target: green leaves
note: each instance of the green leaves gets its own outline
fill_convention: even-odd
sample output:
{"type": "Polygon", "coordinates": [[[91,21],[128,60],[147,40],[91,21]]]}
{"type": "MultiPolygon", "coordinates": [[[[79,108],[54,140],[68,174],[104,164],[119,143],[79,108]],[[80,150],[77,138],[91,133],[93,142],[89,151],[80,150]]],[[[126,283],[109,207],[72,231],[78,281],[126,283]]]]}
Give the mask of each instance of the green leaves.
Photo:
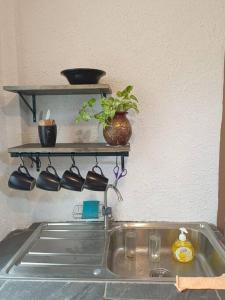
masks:
{"type": "Polygon", "coordinates": [[[138,101],[135,95],[131,94],[134,86],[128,85],[125,89],[116,93],[116,97],[103,97],[100,99],[101,111],[97,112],[93,109],[96,104],[96,98],[90,98],[89,100],[84,102],[79,112],[79,114],[76,118],[76,123],[80,123],[82,121],[88,121],[94,117],[99,123],[103,125],[104,128],[109,125],[110,120],[115,116],[116,112],[126,112],[131,109],[137,112],[139,112],[137,104],[138,101]]]}
{"type": "Polygon", "coordinates": [[[93,107],[95,105],[96,101],[96,99],[94,98],[92,98],[88,100],[88,105],[89,107],[93,107]]]}
{"type": "Polygon", "coordinates": [[[76,118],[76,123],[80,123],[83,119],[83,121],[88,121],[92,118],[91,114],[86,111],[83,109],[79,111],[79,114],[76,118]]]}
{"type": "Polygon", "coordinates": [[[131,99],[136,101],[137,103],[138,101],[139,100],[135,97],[137,96],[131,95],[130,96],[131,99]]]}
{"type": "Polygon", "coordinates": [[[96,102],[96,99],[94,98],[92,98],[87,101],[84,102],[79,112],[79,115],[75,118],[76,123],[80,123],[82,121],[88,121],[93,118],[93,116],[94,112],[92,108],[93,108],[96,102]]]}

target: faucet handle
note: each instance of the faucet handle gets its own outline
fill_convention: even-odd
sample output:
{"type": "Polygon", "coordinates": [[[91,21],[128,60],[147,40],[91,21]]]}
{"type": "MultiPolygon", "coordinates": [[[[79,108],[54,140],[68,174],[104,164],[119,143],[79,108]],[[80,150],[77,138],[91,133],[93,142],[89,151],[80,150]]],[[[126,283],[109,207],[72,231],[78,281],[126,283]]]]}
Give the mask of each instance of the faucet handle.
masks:
{"type": "Polygon", "coordinates": [[[102,213],[104,216],[108,216],[110,219],[112,216],[112,208],[111,207],[107,207],[103,206],[102,209],[102,213]]]}
{"type": "Polygon", "coordinates": [[[109,217],[111,218],[112,216],[112,208],[110,207],[106,207],[105,210],[105,214],[109,217]]]}

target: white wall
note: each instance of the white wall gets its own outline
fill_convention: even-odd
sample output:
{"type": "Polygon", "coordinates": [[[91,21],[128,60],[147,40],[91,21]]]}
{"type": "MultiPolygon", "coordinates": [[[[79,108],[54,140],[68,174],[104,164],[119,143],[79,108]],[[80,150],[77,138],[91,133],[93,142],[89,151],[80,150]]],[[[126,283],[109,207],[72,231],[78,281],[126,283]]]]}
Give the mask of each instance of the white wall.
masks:
{"type": "MultiPolygon", "coordinates": [[[[218,178],[219,140],[222,106],[223,65],[225,42],[225,2],[221,0],[156,0],[93,0],[58,0],[50,1],[18,0],[2,1],[1,15],[10,15],[15,21],[4,20],[8,25],[4,30],[3,44],[5,49],[0,59],[8,73],[3,75],[3,84],[65,84],[65,79],[59,74],[62,69],[74,67],[96,67],[106,71],[107,75],[102,81],[110,84],[114,92],[132,83],[140,102],[140,114],[136,117],[131,114],[130,118],[133,125],[133,135],[131,141],[131,152],[127,162],[128,175],[119,185],[124,197],[124,203],[117,203],[112,194],[115,219],[124,220],[149,220],[194,221],[200,220],[215,223],[218,199],[218,178]],[[16,71],[17,65],[18,76],[12,76],[16,71]],[[10,32],[13,36],[13,40],[9,38],[10,32]]],[[[86,192],[80,194],[68,191],[53,193],[35,190],[30,193],[9,191],[2,183],[1,188],[4,192],[3,198],[8,203],[1,210],[1,214],[17,210],[17,219],[13,226],[27,225],[32,222],[46,220],[72,220],[71,214],[74,204],[86,198],[102,198],[101,194],[86,192]]],[[[58,142],[93,141],[102,140],[101,130],[95,123],[78,125],[73,124],[76,111],[82,103],[82,97],[40,97],[38,104],[38,111],[46,111],[49,107],[60,128],[58,142]]],[[[1,164],[1,173],[11,172],[18,161],[14,159],[8,159],[13,165],[6,170],[6,147],[25,142],[38,141],[36,124],[32,124],[32,117],[23,105],[20,119],[16,113],[12,118],[2,109],[2,122],[6,118],[8,139],[2,137],[2,150],[4,154],[1,164]]],[[[106,175],[113,179],[112,172],[114,160],[103,158],[100,161],[106,175]]],[[[69,158],[52,159],[60,174],[70,163],[69,158]]],[[[78,162],[84,173],[95,163],[93,159],[80,158],[78,162]]],[[[11,112],[18,104],[14,97],[5,94],[5,99],[13,98],[8,104],[11,112]]]]}
{"type": "MultiPolygon", "coordinates": [[[[15,228],[22,227],[28,223],[28,213],[26,207],[26,201],[23,195],[16,194],[14,191],[9,190],[7,184],[12,161],[8,156],[7,149],[10,146],[21,143],[21,120],[19,106],[18,102],[13,95],[2,91],[2,86],[0,89],[0,126],[1,130],[0,139],[0,238],[4,237],[9,231],[15,228]]],[[[11,0],[7,1],[0,0],[0,29],[1,27],[0,36],[0,86],[5,85],[9,82],[15,82],[16,85],[18,78],[17,61],[16,37],[15,30],[16,26],[15,21],[15,2],[11,0]]]]}

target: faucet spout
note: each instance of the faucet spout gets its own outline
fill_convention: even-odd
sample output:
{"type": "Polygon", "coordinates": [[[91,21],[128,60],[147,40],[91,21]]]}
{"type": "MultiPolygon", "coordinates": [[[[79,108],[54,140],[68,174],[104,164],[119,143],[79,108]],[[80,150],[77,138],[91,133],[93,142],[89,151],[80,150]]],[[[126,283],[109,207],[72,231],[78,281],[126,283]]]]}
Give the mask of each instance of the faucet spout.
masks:
{"type": "Polygon", "coordinates": [[[111,184],[109,184],[104,192],[104,204],[103,208],[104,222],[104,228],[107,230],[109,227],[110,220],[112,219],[112,211],[111,207],[108,207],[108,191],[110,188],[114,190],[117,196],[118,201],[123,201],[122,195],[121,194],[117,187],[111,184]]]}

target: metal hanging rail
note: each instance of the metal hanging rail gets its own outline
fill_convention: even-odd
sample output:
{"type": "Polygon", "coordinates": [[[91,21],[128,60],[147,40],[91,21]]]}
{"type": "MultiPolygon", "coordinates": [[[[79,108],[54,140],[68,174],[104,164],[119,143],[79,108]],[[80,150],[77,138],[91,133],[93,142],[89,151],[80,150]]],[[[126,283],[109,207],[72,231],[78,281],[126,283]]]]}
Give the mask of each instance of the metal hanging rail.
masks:
{"type": "Polygon", "coordinates": [[[11,157],[27,157],[31,159],[32,163],[36,165],[36,170],[39,171],[40,171],[41,166],[41,162],[40,158],[43,157],[71,157],[72,154],[72,156],[83,157],[96,157],[103,156],[120,157],[121,159],[121,169],[124,170],[125,166],[125,157],[128,157],[130,153],[126,152],[116,152],[88,153],[76,153],[72,152],[60,153],[43,153],[39,152],[35,153],[21,152],[13,152],[15,153],[10,153],[11,157]]]}
{"type": "Polygon", "coordinates": [[[75,156],[85,157],[102,156],[121,157],[121,168],[124,169],[124,158],[129,156],[130,146],[129,144],[124,146],[110,146],[104,143],[61,143],[63,144],[58,143],[55,147],[43,147],[39,144],[27,144],[7,149],[11,157],[29,157],[36,166],[37,170],[40,170],[40,157],[67,157],[72,155],[75,156]]]}

